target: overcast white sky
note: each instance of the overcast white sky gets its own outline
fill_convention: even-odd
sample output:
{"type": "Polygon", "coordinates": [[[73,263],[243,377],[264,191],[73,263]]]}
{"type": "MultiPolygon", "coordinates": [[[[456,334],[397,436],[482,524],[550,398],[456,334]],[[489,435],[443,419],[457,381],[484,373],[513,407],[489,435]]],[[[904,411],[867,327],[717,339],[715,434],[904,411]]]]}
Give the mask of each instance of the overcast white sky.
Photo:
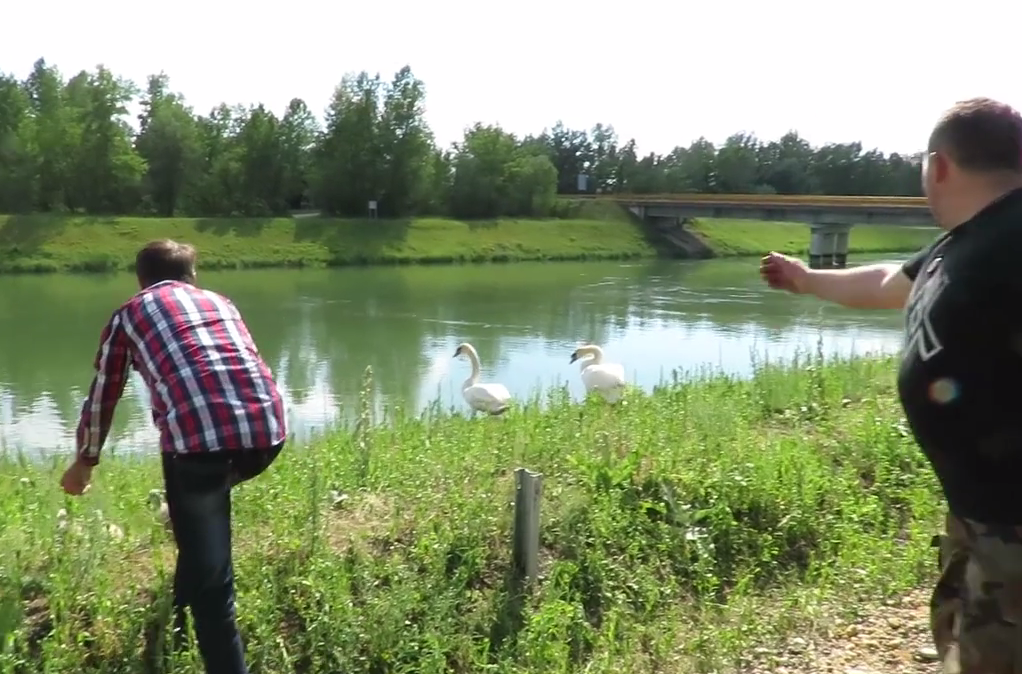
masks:
{"type": "Polygon", "coordinates": [[[740,129],[770,140],[793,128],[814,144],[856,140],[888,152],[921,150],[935,116],[955,100],[984,94],[1022,107],[1022,87],[1018,77],[1020,8],[1005,0],[972,0],[964,5],[907,0],[869,0],[840,4],[806,0],[688,0],[632,0],[626,3],[531,0],[513,2],[378,0],[365,4],[301,0],[280,3],[233,0],[181,0],[172,4],[151,4],[130,0],[53,1],[44,3],[4,2],[4,35],[0,43],[0,69],[24,77],[40,55],[67,76],[100,63],[142,85],[147,75],[163,70],[199,113],[219,103],[264,103],[281,115],[291,97],[302,97],[319,116],[344,72],[366,70],[389,77],[406,62],[427,85],[427,119],[443,145],[459,138],[464,127],[476,121],[495,122],[516,133],[536,132],[560,119],[572,127],[591,127],[595,122],[613,123],[623,141],[634,136],[641,151],[665,152],[702,135],[717,143],[740,129]]]}

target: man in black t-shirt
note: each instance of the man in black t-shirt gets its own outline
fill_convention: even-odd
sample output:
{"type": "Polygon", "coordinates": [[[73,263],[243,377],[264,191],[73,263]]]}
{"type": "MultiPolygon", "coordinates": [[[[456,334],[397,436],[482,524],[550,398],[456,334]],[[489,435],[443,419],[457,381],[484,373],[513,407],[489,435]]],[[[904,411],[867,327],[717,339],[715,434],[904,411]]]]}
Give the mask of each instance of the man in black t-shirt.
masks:
{"type": "Polygon", "coordinates": [[[1008,106],[983,97],[957,103],[940,118],[932,133],[922,169],[924,191],[942,235],[902,265],[878,264],[843,270],[809,270],[802,261],[772,252],[761,261],[761,273],[770,286],[858,308],[906,309],[905,341],[898,376],[899,396],[914,437],[931,464],[942,487],[949,510],[941,554],[942,573],[931,602],[931,625],[938,655],[947,674],[1022,674],[1022,269],[1013,266],[1022,256],[1022,115],[1008,106]]]}

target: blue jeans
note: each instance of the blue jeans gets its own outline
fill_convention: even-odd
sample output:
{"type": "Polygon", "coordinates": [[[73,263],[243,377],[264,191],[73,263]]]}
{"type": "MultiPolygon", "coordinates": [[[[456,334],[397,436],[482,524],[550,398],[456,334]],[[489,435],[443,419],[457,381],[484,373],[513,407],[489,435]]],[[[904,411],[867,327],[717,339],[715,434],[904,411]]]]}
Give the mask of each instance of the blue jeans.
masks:
{"type": "Polygon", "coordinates": [[[234,485],[258,475],[274,460],[281,449],[279,445],[270,449],[188,455],[163,454],[163,468],[168,508],[178,553],[174,582],[175,641],[180,646],[187,631],[186,607],[190,607],[198,647],[208,674],[248,674],[241,637],[236,623],[231,534],[231,490],[234,485]]]}

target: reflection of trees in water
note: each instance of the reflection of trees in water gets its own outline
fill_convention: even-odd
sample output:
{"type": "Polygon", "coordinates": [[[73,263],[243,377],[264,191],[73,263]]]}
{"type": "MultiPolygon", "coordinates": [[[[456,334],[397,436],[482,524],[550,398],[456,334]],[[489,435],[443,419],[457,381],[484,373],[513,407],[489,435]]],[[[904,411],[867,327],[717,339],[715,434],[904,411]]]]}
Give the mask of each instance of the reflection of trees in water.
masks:
{"type": "Polygon", "coordinates": [[[53,396],[46,391],[27,404],[21,403],[10,387],[0,387],[0,451],[17,452],[28,451],[60,452],[69,450],[73,442],[73,430],[62,423],[60,412],[53,396]]]}
{"type": "Polygon", "coordinates": [[[283,323],[284,329],[265,333],[275,335],[273,340],[263,340],[264,332],[256,333],[264,356],[273,371],[278,384],[287,388],[291,393],[295,404],[301,405],[307,403],[307,393],[316,388],[317,382],[323,378],[330,366],[329,359],[322,351],[320,342],[311,337],[310,315],[314,310],[309,303],[299,303],[294,312],[288,311],[283,323]]]}
{"type": "MultiPolygon", "coordinates": [[[[335,417],[340,402],[345,418],[354,414],[362,373],[367,365],[374,369],[376,413],[386,404],[400,402],[418,406],[434,398],[438,382],[457,386],[468,373],[467,364],[451,364],[454,344],[468,340],[478,348],[486,371],[509,368],[512,355],[538,342],[566,349],[584,340],[604,344],[629,329],[672,330],[674,339],[686,331],[709,326],[723,337],[756,334],[779,338],[792,331],[868,324],[897,328],[900,318],[895,311],[886,316],[824,307],[813,299],[763,291],[753,260],[682,264],[667,262],[640,264],[571,263],[350,269],[337,271],[272,271],[202,274],[200,282],[233,298],[293,407],[312,427],[335,417]]],[[[0,324],[19,328],[5,331],[5,346],[0,352],[0,382],[13,382],[11,409],[29,409],[46,396],[52,397],[56,426],[72,429],[92,373],[91,367],[103,322],[134,289],[129,277],[53,277],[6,277],[0,284],[0,324]]],[[[134,384],[117,414],[113,438],[128,437],[152,425],[144,394],[134,384]]],[[[685,359],[684,345],[679,345],[678,358],[685,359]]]]}
{"type": "MultiPolygon", "coordinates": [[[[132,285],[113,282],[110,277],[61,276],[40,277],[6,276],[0,284],[0,323],[4,328],[4,343],[0,351],[0,382],[9,387],[9,405],[16,420],[0,427],[9,442],[12,437],[51,449],[65,449],[69,447],[80,407],[93,374],[92,364],[99,344],[100,331],[112,313],[132,292],[132,285]]],[[[116,413],[114,434],[124,429],[127,419],[135,415],[130,403],[116,413]]]]}

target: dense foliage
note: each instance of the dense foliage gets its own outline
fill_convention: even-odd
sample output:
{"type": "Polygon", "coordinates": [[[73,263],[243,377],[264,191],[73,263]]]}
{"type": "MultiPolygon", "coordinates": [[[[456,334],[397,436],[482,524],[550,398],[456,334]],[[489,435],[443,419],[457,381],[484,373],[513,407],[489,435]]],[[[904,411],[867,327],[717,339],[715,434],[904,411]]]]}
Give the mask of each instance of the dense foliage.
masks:
{"type": "Polygon", "coordinates": [[[814,149],[793,130],[777,141],[762,142],[746,134],[734,134],[720,148],[703,138],[665,154],[638,155],[634,141],[620,142],[612,126],[599,124],[589,131],[568,129],[559,123],[537,135],[519,138],[496,125],[474,124],[452,148],[438,148],[424,117],[425,86],[406,66],[389,83],[364,72],[343,77],[321,122],[300,98],[293,99],[280,117],[261,104],[252,107],[220,105],[205,115],[196,115],[163,73],[150,77],[143,91],[101,66],[65,80],[57,68],[40,59],[25,81],[0,73],[0,212],[69,211],[86,213],[217,216],[278,214],[310,206],[337,215],[365,215],[370,200],[376,200],[380,217],[444,213],[463,218],[551,214],[557,194],[579,194],[582,174],[586,192],[649,193],[685,192],[918,195],[918,158],[863,149],[860,143],[832,144],[814,149]],[[140,96],[142,112],[136,125],[129,124],[128,105],[140,96]]]}

